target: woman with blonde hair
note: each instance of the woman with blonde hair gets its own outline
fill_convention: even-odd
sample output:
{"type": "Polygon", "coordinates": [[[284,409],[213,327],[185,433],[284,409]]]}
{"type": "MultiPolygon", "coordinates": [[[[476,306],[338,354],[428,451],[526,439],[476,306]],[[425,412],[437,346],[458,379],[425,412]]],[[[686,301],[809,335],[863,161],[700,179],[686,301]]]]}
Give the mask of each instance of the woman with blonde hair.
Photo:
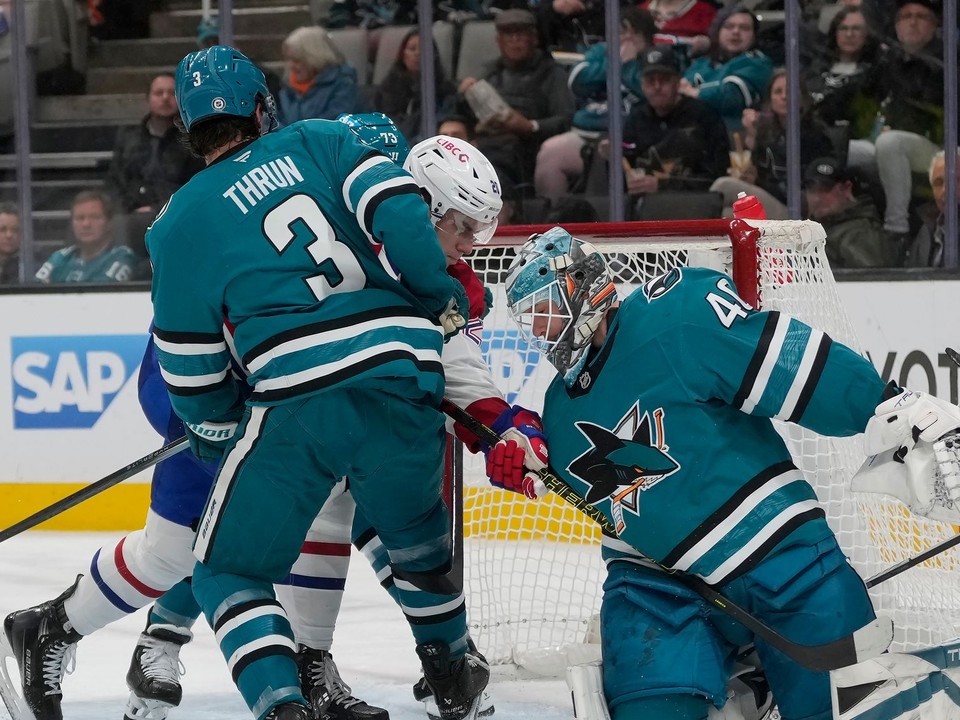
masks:
{"type": "Polygon", "coordinates": [[[319,27],[300,27],[290,33],[284,41],[282,47],[282,55],[288,66],[288,72],[283,81],[278,100],[279,117],[283,125],[310,118],[335,119],[341,114],[353,112],[358,109],[358,87],[356,70],[348,64],[325,30],[319,27]]]}

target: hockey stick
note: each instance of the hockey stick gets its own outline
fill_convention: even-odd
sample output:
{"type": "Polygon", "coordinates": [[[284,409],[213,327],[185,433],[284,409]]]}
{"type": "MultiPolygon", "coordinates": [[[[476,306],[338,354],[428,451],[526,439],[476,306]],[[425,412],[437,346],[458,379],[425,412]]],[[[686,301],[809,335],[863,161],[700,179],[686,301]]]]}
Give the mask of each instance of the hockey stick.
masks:
{"type": "Polygon", "coordinates": [[[873,576],[865,581],[867,588],[871,588],[921,563],[932,557],[960,544],[960,534],[957,534],[924,551],[913,557],[908,558],[873,576]]]}
{"type": "MultiPolygon", "coordinates": [[[[729,616],[776,649],[810,670],[825,672],[854,664],[878,655],[886,649],[893,637],[892,621],[888,618],[878,618],[847,636],[822,645],[805,645],[792,642],[714,589],[699,577],[680,571],[662,568],[677,580],[695,592],[708,603],[729,616]]],[[[538,474],[545,485],[559,495],[564,501],[595,520],[607,534],[616,537],[615,526],[601,511],[586,502],[582,496],[567,485],[555,473],[542,469],[538,474]]],[[[445,398],[441,404],[442,411],[467,428],[490,447],[502,439],[496,432],[461,408],[445,398]]]]}
{"type": "Polygon", "coordinates": [[[140,459],[126,466],[37,512],[0,532],[0,542],[5,541],[67,510],[183,450],[189,445],[186,437],[181,437],[140,459]]]}

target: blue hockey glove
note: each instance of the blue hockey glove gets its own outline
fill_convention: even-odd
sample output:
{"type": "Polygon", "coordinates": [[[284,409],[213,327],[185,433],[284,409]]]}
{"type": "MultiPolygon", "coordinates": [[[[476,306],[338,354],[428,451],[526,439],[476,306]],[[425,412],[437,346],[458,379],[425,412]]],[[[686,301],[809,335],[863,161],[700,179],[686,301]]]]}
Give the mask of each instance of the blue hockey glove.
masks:
{"type": "Polygon", "coordinates": [[[491,426],[503,439],[487,452],[487,472],[492,485],[523,494],[530,499],[542,497],[547,491],[537,473],[548,466],[548,450],[540,416],[519,406],[512,406],[501,413],[491,426]]]}

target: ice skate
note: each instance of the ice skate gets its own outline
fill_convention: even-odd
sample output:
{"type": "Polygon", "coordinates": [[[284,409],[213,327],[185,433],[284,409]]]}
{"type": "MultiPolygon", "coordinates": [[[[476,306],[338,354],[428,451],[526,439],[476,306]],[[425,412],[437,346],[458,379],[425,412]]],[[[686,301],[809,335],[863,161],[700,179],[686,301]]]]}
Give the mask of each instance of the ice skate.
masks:
{"type": "Polygon", "coordinates": [[[479,715],[479,708],[484,690],[489,679],[489,667],[482,655],[471,650],[456,662],[449,659],[449,647],[440,643],[427,643],[417,646],[417,653],[421,660],[426,683],[434,693],[440,720],[475,720],[479,715]]]}
{"type": "Polygon", "coordinates": [[[187,628],[164,624],[149,624],[141,635],[135,648],[126,680],[131,693],[123,720],[165,720],[171,707],[178,706],[182,698],[182,690],[179,680],[184,671],[179,655],[181,647],[192,639],[192,632],[187,628]]]}
{"type": "MultiPolygon", "coordinates": [[[[424,703],[425,709],[430,720],[442,720],[432,691],[426,681],[426,677],[422,677],[413,687],[413,693],[416,700],[424,703]]],[[[477,717],[487,717],[495,714],[495,707],[489,693],[485,690],[481,693],[477,717]]],[[[486,663],[486,659],[478,650],[472,639],[468,639],[469,652],[486,663]]]]}
{"type": "Polygon", "coordinates": [[[290,702],[274,707],[266,717],[265,720],[311,720],[314,716],[306,706],[295,702],[290,702]]]}
{"type": "Polygon", "coordinates": [[[61,702],[62,698],[61,684],[65,673],[72,672],[75,656],[76,644],[82,636],[71,627],[62,604],[75,591],[77,581],[57,598],[33,607],[11,613],[4,621],[4,654],[2,671],[3,699],[14,720],[62,720],[61,702]],[[16,659],[20,674],[20,682],[15,684],[6,669],[7,657],[16,659]]]}
{"type": "Polygon", "coordinates": [[[323,650],[316,650],[300,644],[297,655],[297,660],[302,692],[310,700],[318,720],[389,720],[389,713],[384,709],[370,705],[351,695],[351,688],[345,684],[330,653],[323,650]]]}

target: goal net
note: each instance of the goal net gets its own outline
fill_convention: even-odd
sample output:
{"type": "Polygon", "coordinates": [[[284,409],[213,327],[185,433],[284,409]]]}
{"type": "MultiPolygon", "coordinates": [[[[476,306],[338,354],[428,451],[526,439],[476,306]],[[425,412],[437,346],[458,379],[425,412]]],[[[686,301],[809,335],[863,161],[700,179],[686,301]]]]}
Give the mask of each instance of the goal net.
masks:
{"type": "MultiPolygon", "coordinates": [[[[599,529],[553,494],[536,502],[488,486],[481,457],[466,455],[464,465],[464,572],[472,636],[491,663],[513,665],[530,674],[559,674],[566,665],[594,654],[584,642],[599,609],[604,571],[599,549],[599,529]]],[[[731,274],[742,298],[760,309],[785,311],[859,350],[857,340],[841,305],[824,250],[824,232],[819,224],[805,221],[709,220],[570,225],[566,229],[603,251],[622,297],[647,280],[677,266],[709,266],[731,274]]],[[[953,535],[959,529],[913,516],[895,500],[885,501],[877,495],[854,496],[848,489],[849,479],[863,461],[861,438],[829,439],[795,426],[778,423],[798,466],[816,489],[843,549],[864,579],[953,535]]],[[[494,295],[494,305],[483,330],[483,353],[506,400],[541,411],[545,391],[555,370],[522,339],[507,310],[503,283],[510,261],[531,232],[543,232],[547,227],[504,227],[489,245],[478,246],[467,259],[494,295]]],[[[871,593],[877,612],[893,617],[896,628],[893,650],[908,650],[942,643],[960,635],[960,553],[956,547],[872,589],[871,593]]]]}

